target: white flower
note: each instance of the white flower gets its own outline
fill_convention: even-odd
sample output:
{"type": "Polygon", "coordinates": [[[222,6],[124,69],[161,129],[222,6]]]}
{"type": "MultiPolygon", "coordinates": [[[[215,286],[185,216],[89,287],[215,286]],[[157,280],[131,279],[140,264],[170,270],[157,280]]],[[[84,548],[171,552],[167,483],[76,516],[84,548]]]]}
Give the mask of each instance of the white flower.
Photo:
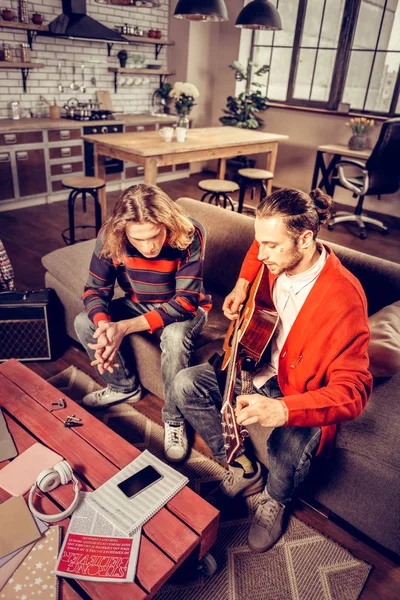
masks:
{"type": "Polygon", "coordinates": [[[170,92],[170,96],[174,98],[179,98],[183,94],[190,96],[194,99],[198,98],[200,94],[196,86],[193,84],[186,82],[175,82],[174,86],[170,92]]]}

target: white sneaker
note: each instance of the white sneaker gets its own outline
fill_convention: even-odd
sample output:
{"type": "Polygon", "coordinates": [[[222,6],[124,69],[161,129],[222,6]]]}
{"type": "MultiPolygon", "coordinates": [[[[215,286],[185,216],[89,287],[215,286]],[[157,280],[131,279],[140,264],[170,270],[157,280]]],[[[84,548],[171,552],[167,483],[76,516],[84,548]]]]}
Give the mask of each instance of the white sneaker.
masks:
{"type": "Polygon", "coordinates": [[[82,404],[87,407],[95,409],[104,407],[129,400],[131,402],[136,402],[141,399],[142,391],[140,384],[137,389],[132,392],[127,393],[114,391],[108,387],[88,394],[82,399],[82,404]]]}
{"type": "Polygon", "coordinates": [[[167,460],[172,463],[177,463],[181,462],[186,458],[188,451],[188,441],[186,431],[186,427],[184,422],[175,422],[171,421],[164,423],[164,455],[167,460]]]}

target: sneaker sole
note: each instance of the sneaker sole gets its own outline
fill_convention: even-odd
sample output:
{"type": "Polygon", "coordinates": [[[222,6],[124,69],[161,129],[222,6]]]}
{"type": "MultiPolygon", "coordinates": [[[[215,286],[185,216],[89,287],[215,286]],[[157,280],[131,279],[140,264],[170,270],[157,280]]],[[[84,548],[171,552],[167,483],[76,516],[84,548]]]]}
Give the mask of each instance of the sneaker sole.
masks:
{"type": "Polygon", "coordinates": [[[109,407],[110,406],[119,404],[124,402],[128,402],[135,403],[141,400],[142,396],[142,393],[140,393],[139,397],[135,398],[135,394],[127,398],[102,404],[91,405],[85,404],[82,400],[82,406],[86,407],[84,408],[89,408],[93,410],[98,410],[109,407]]]}
{"type": "Polygon", "coordinates": [[[257,547],[253,546],[247,539],[247,545],[251,552],[258,554],[260,554],[266,552],[274,546],[279,540],[282,536],[283,534],[283,530],[274,542],[265,547],[259,548],[261,547],[257,547]]]}
{"type": "Polygon", "coordinates": [[[179,464],[185,461],[189,453],[189,450],[183,458],[177,459],[168,457],[165,451],[164,452],[164,457],[167,462],[173,464],[179,464]]]}

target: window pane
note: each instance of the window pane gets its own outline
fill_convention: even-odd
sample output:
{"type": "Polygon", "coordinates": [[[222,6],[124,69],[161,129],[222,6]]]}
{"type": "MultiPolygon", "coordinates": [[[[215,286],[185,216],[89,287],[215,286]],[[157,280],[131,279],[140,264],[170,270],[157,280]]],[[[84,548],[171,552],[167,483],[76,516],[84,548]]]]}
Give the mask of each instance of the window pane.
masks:
{"type": "Polygon", "coordinates": [[[400,58],[398,54],[391,54],[379,53],[376,57],[365,109],[371,111],[388,112],[391,104],[394,88],[396,83],[399,66],[400,58]]]}
{"type": "Polygon", "coordinates": [[[400,50],[400,4],[398,0],[389,0],[385,14],[378,47],[381,50],[400,50]]]}
{"type": "Polygon", "coordinates": [[[287,93],[292,55],[292,49],[286,49],[278,48],[273,50],[267,95],[270,100],[283,101],[287,100],[287,93]]]}
{"type": "Polygon", "coordinates": [[[349,103],[352,109],[362,109],[364,102],[366,92],[374,54],[375,53],[367,51],[365,52],[352,52],[342,101],[346,103],[349,103]]]}
{"type": "Polygon", "coordinates": [[[322,27],[320,47],[328,47],[337,48],[338,44],[342,21],[344,8],[345,4],[345,0],[327,0],[323,24],[322,27]]]}
{"type": "Polygon", "coordinates": [[[335,60],[336,50],[319,50],[318,52],[316,66],[313,83],[312,85],[311,100],[327,102],[329,100],[330,90],[335,60]]]}
{"type": "Polygon", "coordinates": [[[297,99],[309,99],[311,90],[312,73],[313,73],[316,56],[316,50],[312,49],[301,49],[299,55],[299,60],[295,85],[294,96],[297,99]]]}
{"type": "MultiPolygon", "coordinates": [[[[271,55],[272,47],[256,47],[254,50],[254,54],[253,59],[259,68],[265,64],[270,65],[271,63],[271,55]]],[[[261,84],[262,88],[254,87],[254,91],[259,88],[264,94],[267,94],[268,83],[269,79],[269,73],[266,74],[259,77],[255,76],[254,73],[257,69],[257,67],[253,67],[252,76],[252,83],[257,83],[261,84]]],[[[274,51],[275,52],[279,51],[276,48],[274,51]]]]}
{"type": "Polygon", "coordinates": [[[372,3],[371,0],[362,0],[359,13],[355,35],[352,48],[371,49],[375,49],[378,38],[379,29],[382,17],[382,12],[385,0],[374,0],[372,3]]]}
{"type": "Polygon", "coordinates": [[[271,3],[278,8],[282,23],[282,31],[258,30],[255,31],[255,45],[272,45],[272,41],[274,40],[274,45],[283,46],[291,46],[293,45],[299,0],[280,0],[278,3],[277,0],[271,0],[271,3]]]}
{"type": "Polygon", "coordinates": [[[336,48],[337,46],[340,32],[345,0],[308,0],[306,14],[301,43],[301,46],[317,46],[321,30],[320,46],[336,48]],[[321,21],[323,17],[322,28],[321,27],[321,21]]]}
{"type": "Polygon", "coordinates": [[[324,5],[324,0],[309,0],[307,4],[307,8],[301,43],[302,46],[317,46],[321,23],[324,5]]]}
{"type": "MultiPolygon", "coordinates": [[[[282,31],[275,31],[274,45],[282,46],[287,45],[293,45],[298,10],[299,0],[280,0],[278,3],[278,8],[282,23],[282,31]]],[[[275,4],[274,0],[273,4],[275,4]]]]}

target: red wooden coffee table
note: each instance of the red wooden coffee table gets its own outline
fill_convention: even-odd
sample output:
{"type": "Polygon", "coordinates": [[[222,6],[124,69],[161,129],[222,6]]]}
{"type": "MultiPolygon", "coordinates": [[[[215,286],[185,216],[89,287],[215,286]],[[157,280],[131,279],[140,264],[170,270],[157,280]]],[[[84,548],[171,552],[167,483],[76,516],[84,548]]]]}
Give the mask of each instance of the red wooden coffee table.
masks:
{"type": "MultiPolygon", "coordinates": [[[[64,395],[68,406],[64,409],[50,413],[51,403],[56,401],[62,396],[58,390],[16,360],[10,360],[0,366],[0,403],[9,429],[19,453],[39,441],[64,457],[72,466],[81,483],[82,490],[91,491],[98,487],[140,454],[138,450],[77,404],[64,395]],[[71,429],[63,426],[63,422],[71,413],[81,418],[84,426],[71,429]]],[[[143,527],[135,581],[131,584],[120,584],[89,582],[75,580],[74,589],[67,579],[61,580],[60,595],[61,600],[76,600],[86,593],[94,600],[115,600],[116,594],[119,600],[149,600],[190,554],[202,559],[214,543],[217,535],[219,512],[186,486],[143,527]]],[[[59,507],[66,507],[72,499],[72,486],[60,487],[38,501],[38,509],[49,513],[59,511],[59,507]]],[[[8,493],[0,489],[0,503],[9,498],[8,493]]],[[[65,531],[68,526],[68,518],[59,523],[65,531]]],[[[0,464],[0,468],[5,467],[6,461],[0,464]]]]}

